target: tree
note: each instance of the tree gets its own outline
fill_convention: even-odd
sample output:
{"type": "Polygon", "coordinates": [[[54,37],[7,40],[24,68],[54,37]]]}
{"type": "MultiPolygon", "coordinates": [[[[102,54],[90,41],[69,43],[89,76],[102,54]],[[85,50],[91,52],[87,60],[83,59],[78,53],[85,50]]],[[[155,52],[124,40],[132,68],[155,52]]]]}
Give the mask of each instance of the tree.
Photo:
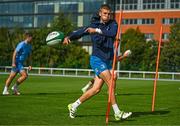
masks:
{"type": "Polygon", "coordinates": [[[143,60],[145,48],[146,41],[145,40],[144,34],[140,32],[141,31],[137,28],[138,29],[129,29],[123,34],[121,44],[122,42],[121,47],[121,51],[123,52],[128,49],[130,49],[132,51],[132,55],[129,58],[125,59],[125,63],[124,60],[121,64],[121,69],[126,70],[142,70],[143,66],[142,67],[143,61],[143,60]]]}
{"type": "Polygon", "coordinates": [[[156,67],[156,61],[158,49],[158,42],[154,40],[150,40],[152,41],[147,41],[145,45],[145,47],[143,59],[142,70],[145,71],[155,71],[156,67]]]}
{"type": "Polygon", "coordinates": [[[69,45],[68,45],[67,49],[68,47],[66,58],[65,58],[63,63],[59,65],[60,67],[73,68],[88,68],[89,64],[89,56],[87,52],[79,46],[77,46],[73,44],[69,45]]]}
{"type": "Polygon", "coordinates": [[[7,61],[10,59],[7,59],[11,57],[10,56],[8,52],[12,49],[11,48],[9,41],[7,41],[7,38],[9,35],[8,29],[4,28],[0,28],[0,53],[1,51],[0,56],[0,65],[8,64],[11,62],[7,61]]]}
{"type": "Polygon", "coordinates": [[[175,72],[179,72],[180,70],[180,21],[179,23],[172,25],[171,28],[169,42],[164,43],[164,47],[163,47],[160,60],[160,69],[163,71],[175,72]]]}
{"type": "MultiPolygon", "coordinates": [[[[69,46],[65,46],[61,44],[51,47],[47,46],[46,41],[46,37],[50,32],[55,31],[60,31],[67,35],[75,28],[68,18],[66,17],[62,14],[61,14],[55,18],[51,25],[51,27],[44,27],[37,29],[29,30],[33,35],[32,48],[33,46],[32,58],[33,62],[32,62],[34,67],[61,67],[82,68],[88,68],[89,66],[89,55],[85,50],[81,48],[77,41],[76,44],[73,44],[69,46]]],[[[23,39],[24,30],[20,28],[16,28],[11,30],[9,30],[6,28],[0,28],[0,52],[1,50],[0,57],[0,65],[4,66],[11,65],[13,52],[19,42],[23,40],[24,38],[23,39]]]]}
{"type": "Polygon", "coordinates": [[[16,28],[12,31],[11,31],[6,28],[0,28],[0,53],[1,51],[0,56],[0,65],[4,66],[7,65],[11,65],[12,57],[13,52],[17,44],[21,39],[22,41],[23,35],[20,33],[23,33],[23,30],[19,28],[16,28]]]}
{"type": "Polygon", "coordinates": [[[78,45],[80,44],[73,44],[70,46],[65,46],[61,44],[51,47],[47,46],[45,41],[47,34],[53,31],[60,31],[67,35],[75,29],[75,28],[69,20],[62,14],[61,14],[57,17],[56,17],[52,23],[51,27],[47,28],[47,27],[40,28],[33,31],[34,36],[33,47],[33,64],[34,66],[49,67],[60,67],[79,68],[88,68],[89,64],[89,54],[78,45]]]}

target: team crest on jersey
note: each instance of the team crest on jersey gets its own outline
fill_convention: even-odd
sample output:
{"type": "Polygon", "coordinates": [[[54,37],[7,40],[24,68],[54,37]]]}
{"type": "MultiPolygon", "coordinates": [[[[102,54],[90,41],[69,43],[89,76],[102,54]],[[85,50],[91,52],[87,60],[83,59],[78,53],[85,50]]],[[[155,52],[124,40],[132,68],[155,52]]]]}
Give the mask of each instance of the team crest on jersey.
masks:
{"type": "Polygon", "coordinates": [[[105,67],[105,65],[103,63],[101,66],[101,69],[104,69],[105,67]]]}
{"type": "Polygon", "coordinates": [[[110,28],[109,25],[106,29],[107,31],[111,29],[110,28]]]}
{"type": "Polygon", "coordinates": [[[97,73],[99,72],[97,67],[95,70],[96,74],[97,73]]]}

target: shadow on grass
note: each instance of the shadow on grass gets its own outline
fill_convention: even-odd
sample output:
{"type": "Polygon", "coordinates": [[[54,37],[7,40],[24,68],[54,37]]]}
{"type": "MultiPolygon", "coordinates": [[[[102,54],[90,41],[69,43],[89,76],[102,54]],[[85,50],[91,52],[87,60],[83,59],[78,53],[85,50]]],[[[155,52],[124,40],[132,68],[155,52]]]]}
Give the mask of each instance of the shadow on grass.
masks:
{"type": "MultiPolygon", "coordinates": [[[[136,121],[135,118],[137,117],[149,115],[164,115],[170,113],[170,111],[156,111],[152,112],[148,111],[150,112],[134,112],[133,111],[132,116],[125,120],[121,120],[120,122],[129,121],[136,121]]],[[[112,120],[108,121],[114,123],[119,123],[119,121],[112,120]]]]}
{"type": "MultiPolygon", "coordinates": [[[[171,111],[156,111],[152,112],[133,112],[132,116],[129,118],[129,119],[142,116],[151,115],[164,115],[169,113],[171,111]]],[[[92,115],[79,115],[76,117],[85,117],[98,116],[106,116],[103,114],[94,114],[92,115]]],[[[114,115],[109,115],[112,116],[114,115]]]]}
{"type": "Polygon", "coordinates": [[[152,112],[133,112],[132,117],[138,117],[146,115],[164,115],[169,113],[171,111],[156,111],[152,112]]]}
{"type": "MultiPolygon", "coordinates": [[[[118,93],[117,91],[115,95],[118,96],[138,96],[149,95],[153,95],[149,93],[118,93]]],[[[100,94],[104,95],[108,95],[108,92],[103,92],[100,94]]]]}
{"type": "Polygon", "coordinates": [[[117,95],[132,96],[135,95],[139,96],[146,95],[153,95],[151,94],[139,93],[131,93],[123,94],[117,93],[117,95]]]}
{"type": "Polygon", "coordinates": [[[92,115],[77,115],[77,117],[87,117],[85,118],[90,117],[105,117],[105,115],[103,114],[94,114],[92,115]]]}
{"type": "MultiPolygon", "coordinates": [[[[22,96],[23,96],[27,95],[25,96],[33,95],[41,95],[39,96],[44,95],[46,95],[44,96],[49,95],[70,95],[74,94],[78,95],[82,95],[82,93],[80,92],[75,91],[71,91],[71,93],[69,92],[44,92],[30,93],[25,93],[23,94],[22,92],[22,96]]],[[[118,93],[115,95],[120,96],[139,96],[148,95],[152,95],[152,94],[138,93],[132,93],[122,94],[118,93]]],[[[108,93],[107,92],[103,92],[101,95],[107,95],[108,97],[108,93]]]]}
{"type": "MultiPolygon", "coordinates": [[[[25,93],[25,94],[23,94],[24,96],[31,96],[31,95],[34,96],[34,95],[39,95],[39,96],[47,96],[47,95],[69,95],[69,94],[79,94],[76,92],[69,93],[69,92],[48,92],[46,93],[45,92],[43,93],[43,92],[42,93],[25,93]]],[[[79,93],[80,94],[80,93],[79,93]]]]}

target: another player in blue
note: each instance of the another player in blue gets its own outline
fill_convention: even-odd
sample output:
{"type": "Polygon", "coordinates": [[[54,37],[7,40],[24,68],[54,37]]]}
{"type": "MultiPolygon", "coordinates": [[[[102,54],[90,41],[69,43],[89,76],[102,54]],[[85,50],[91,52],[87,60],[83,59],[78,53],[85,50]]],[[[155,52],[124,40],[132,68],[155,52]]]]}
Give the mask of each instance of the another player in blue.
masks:
{"type": "MultiPolygon", "coordinates": [[[[112,62],[114,54],[114,42],[117,32],[118,26],[115,20],[112,20],[110,16],[111,12],[111,10],[109,6],[105,4],[106,5],[102,5],[99,11],[98,17],[95,17],[91,23],[90,26],[83,28],[77,30],[73,32],[68,36],[65,38],[63,44],[69,44],[71,39],[72,40],[77,39],[83,37],[81,36],[90,35],[93,45],[93,51],[90,60],[90,64],[96,75],[94,84],[92,88],[87,91],[78,99],[73,103],[68,105],[69,113],[70,118],[75,118],[75,115],[76,111],[80,104],[84,102],[90,98],[98,93],[103,85],[103,82],[106,82],[107,86],[109,87],[111,83],[112,75],[112,62]]],[[[129,117],[132,113],[130,112],[125,112],[119,109],[118,104],[117,106],[115,95],[113,90],[111,102],[113,110],[114,110],[114,115],[116,120],[125,119],[129,117]]]]}
{"type": "Polygon", "coordinates": [[[17,79],[15,84],[14,85],[11,89],[12,89],[15,95],[20,95],[20,92],[18,91],[18,87],[23,81],[27,79],[28,75],[25,69],[24,68],[24,63],[27,59],[28,57],[29,59],[29,70],[33,69],[32,68],[31,63],[31,57],[32,47],[30,43],[31,43],[32,39],[32,34],[30,33],[25,33],[25,40],[19,43],[14,51],[12,58],[12,69],[10,74],[6,81],[4,89],[2,93],[4,95],[9,95],[9,93],[8,89],[13,79],[16,77],[16,76],[18,72],[21,76],[17,79]]]}

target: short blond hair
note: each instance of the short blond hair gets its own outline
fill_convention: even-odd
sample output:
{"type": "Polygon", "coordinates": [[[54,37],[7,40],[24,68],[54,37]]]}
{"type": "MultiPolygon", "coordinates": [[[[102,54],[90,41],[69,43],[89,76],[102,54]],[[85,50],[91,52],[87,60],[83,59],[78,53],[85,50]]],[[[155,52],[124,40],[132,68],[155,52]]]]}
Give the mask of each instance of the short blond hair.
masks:
{"type": "Polygon", "coordinates": [[[111,7],[107,4],[103,4],[102,6],[101,4],[100,10],[103,9],[110,10],[111,12],[111,7]]]}

